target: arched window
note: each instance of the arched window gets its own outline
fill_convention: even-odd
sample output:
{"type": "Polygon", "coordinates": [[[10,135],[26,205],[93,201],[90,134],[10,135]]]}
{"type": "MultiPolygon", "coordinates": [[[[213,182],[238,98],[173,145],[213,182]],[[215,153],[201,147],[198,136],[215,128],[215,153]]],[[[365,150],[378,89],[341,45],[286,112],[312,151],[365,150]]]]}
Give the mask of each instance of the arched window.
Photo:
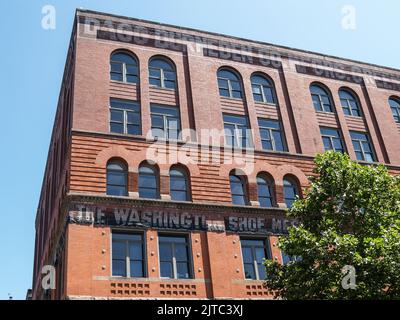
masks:
{"type": "Polygon", "coordinates": [[[178,201],[189,201],[189,195],[188,176],[184,170],[178,167],[173,167],[170,171],[170,192],[171,200],[178,201]]]}
{"type": "Polygon", "coordinates": [[[139,197],[149,199],[159,199],[158,173],[157,169],[155,167],[148,164],[144,164],[139,167],[139,197]]]}
{"type": "Polygon", "coordinates": [[[110,76],[111,80],[114,80],[129,83],[139,83],[138,68],[138,63],[136,59],[131,55],[125,52],[117,51],[111,55],[110,64],[110,76]]]}
{"type": "Polygon", "coordinates": [[[345,115],[347,115],[361,117],[361,112],[360,105],[357,98],[356,99],[355,95],[348,90],[344,89],[340,89],[339,91],[339,95],[341,102],[342,107],[345,115]]]}
{"type": "Polygon", "coordinates": [[[319,85],[314,84],[310,86],[310,90],[315,110],[318,111],[329,112],[333,112],[333,104],[331,100],[330,95],[326,90],[319,85]]]}
{"type": "Polygon", "coordinates": [[[251,78],[252,89],[254,100],[258,102],[276,104],[276,97],[274,88],[271,81],[267,78],[264,76],[258,74],[254,74],[251,78]]]}
{"type": "Polygon", "coordinates": [[[389,99],[389,102],[392,112],[395,122],[400,123],[400,99],[392,97],[392,98],[389,99]]]}
{"type": "Polygon", "coordinates": [[[232,203],[236,205],[247,205],[248,201],[247,201],[244,178],[241,177],[237,175],[231,174],[230,177],[230,185],[231,191],[232,203]]]}
{"type": "Polygon", "coordinates": [[[242,99],[243,98],[242,87],[241,85],[239,76],[234,72],[228,69],[224,68],[219,70],[217,74],[218,80],[218,84],[219,88],[220,96],[225,97],[242,99]]]}
{"type": "Polygon", "coordinates": [[[275,202],[274,200],[273,193],[273,183],[272,179],[262,174],[261,174],[257,176],[258,199],[258,200],[260,204],[260,207],[273,207],[275,202]]]}
{"type": "Polygon", "coordinates": [[[127,169],[126,165],[122,162],[118,160],[110,160],[107,165],[107,178],[106,176],[107,184],[107,195],[118,196],[128,196],[127,183],[128,178],[127,169]]]}
{"type": "Polygon", "coordinates": [[[150,60],[149,65],[149,81],[150,85],[162,88],[175,89],[176,87],[176,72],[174,67],[171,62],[164,58],[159,57],[155,57],[150,60]]]}
{"type": "Polygon", "coordinates": [[[284,188],[284,198],[287,208],[291,208],[299,193],[297,182],[292,178],[288,177],[285,177],[283,182],[284,188]]]}

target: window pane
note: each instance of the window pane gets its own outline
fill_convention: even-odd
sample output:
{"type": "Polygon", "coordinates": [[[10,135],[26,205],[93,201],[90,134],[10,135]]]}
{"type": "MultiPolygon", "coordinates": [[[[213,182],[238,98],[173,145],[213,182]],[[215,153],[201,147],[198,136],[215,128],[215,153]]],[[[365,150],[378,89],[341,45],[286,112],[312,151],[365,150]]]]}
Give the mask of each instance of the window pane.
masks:
{"type": "Polygon", "coordinates": [[[281,133],[277,131],[273,131],[273,135],[276,149],[276,151],[284,151],[285,148],[284,147],[281,133]]]}
{"type": "Polygon", "coordinates": [[[118,276],[125,277],[127,276],[126,271],[126,261],[124,260],[113,260],[112,263],[112,272],[113,276],[118,276]]]}
{"type": "Polygon", "coordinates": [[[152,78],[159,79],[161,78],[161,71],[158,69],[154,69],[150,68],[149,73],[150,73],[150,77],[152,78]]]}
{"type": "Polygon", "coordinates": [[[165,71],[164,72],[164,76],[165,80],[169,80],[174,82],[175,80],[175,72],[165,71]]]}
{"type": "Polygon", "coordinates": [[[122,74],[122,65],[121,63],[111,62],[111,72],[120,73],[122,74]]]}
{"type": "Polygon", "coordinates": [[[144,276],[143,267],[143,263],[140,261],[130,261],[130,277],[142,277],[144,276]]]}
{"type": "Polygon", "coordinates": [[[219,89],[220,96],[227,97],[229,97],[229,91],[226,89],[219,89]]]}
{"type": "Polygon", "coordinates": [[[170,187],[173,190],[178,190],[185,191],[186,189],[186,180],[181,178],[171,177],[170,182],[171,182],[170,187]]]}
{"type": "Polygon", "coordinates": [[[111,73],[111,80],[118,81],[123,81],[123,75],[119,73],[111,73]]]}
{"type": "Polygon", "coordinates": [[[138,77],[134,75],[127,75],[126,78],[127,82],[130,83],[138,83],[138,77]]]}
{"type": "Polygon", "coordinates": [[[130,65],[126,65],[127,73],[129,75],[136,75],[138,74],[138,70],[137,66],[130,65]]]}
{"type": "Polygon", "coordinates": [[[363,161],[364,160],[364,156],[363,156],[362,152],[358,151],[354,152],[356,153],[356,156],[357,160],[363,161]]]}
{"type": "Polygon", "coordinates": [[[255,248],[256,258],[257,263],[263,263],[263,259],[265,259],[265,252],[264,248],[255,248]]]}
{"type": "Polygon", "coordinates": [[[262,139],[266,140],[270,140],[271,139],[270,135],[270,131],[265,129],[260,129],[260,134],[262,139]]]}
{"type": "Polygon", "coordinates": [[[110,131],[113,133],[118,133],[123,134],[124,132],[124,127],[122,123],[110,123],[110,131]]]}
{"type": "Polygon", "coordinates": [[[265,280],[266,276],[265,270],[265,266],[262,264],[258,264],[258,268],[259,280],[265,280]]]}
{"type": "Polygon", "coordinates": [[[245,274],[246,279],[251,279],[256,280],[256,276],[255,274],[254,267],[253,263],[251,264],[244,264],[244,268],[245,274]]]}
{"type": "Polygon", "coordinates": [[[234,195],[232,195],[232,203],[236,205],[245,205],[246,203],[244,196],[234,195]]]}
{"type": "Polygon", "coordinates": [[[218,84],[220,89],[227,89],[229,88],[228,81],[224,79],[218,79],[218,84]]]}
{"type": "Polygon", "coordinates": [[[126,183],[126,174],[123,172],[108,172],[107,175],[107,182],[108,184],[124,186],[126,183]]]}
{"type": "Polygon", "coordinates": [[[154,86],[161,87],[161,81],[160,79],[150,78],[149,81],[150,85],[154,86]]]}
{"type": "Polygon", "coordinates": [[[160,260],[163,261],[168,261],[172,260],[172,248],[170,244],[168,244],[160,243],[160,260]]]}
{"type": "MultiPolygon", "coordinates": [[[[112,244],[112,255],[113,259],[125,259],[126,257],[126,246],[124,242],[113,241],[112,244]]],[[[113,236],[114,238],[114,235],[113,236]]]]}
{"type": "Polygon", "coordinates": [[[160,265],[161,273],[161,277],[166,278],[174,278],[173,273],[173,267],[171,262],[161,262],[160,265]]]}
{"type": "Polygon", "coordinates": [[[272,89],[270,88],[264,88],[264,94],[268,103],[275,103],[274,95],[272,89]]]}
{"type": "Polygon", "coordinates": [[[318,111],[322,111],[322,107],[319,99],[319,96],[315,95],[312,95],[313,105],[314,103],[314,108],[318,111]]]}
{"type": "Polygon", "coordinates": [[[190,278],[188,264],[186,263],[177,263],[177,278],[182,279],[188,279],[190,278]]]}
{"type": "Polygon", "coordinates": [[[123,123],[124,118],[124,114],[123,111],[117,110],[112,110],[111,108],[111,121],[119,122],[123,123]]]}
{"type": "Polygon", "coordinates": [[[261,86],[257,85],[253,85],[252,88],[253,93],[259,95],[261,95],[262,91],[261,90],[261,86]]]}
{"type": "Polygon", "coordinates": [[[266,208],[272,207],[273,205],[273,204],[270,197],[266,197],[262,196],[264,197],[259,197],[259,202],[261,207],[266,208]]]}
{"type": "Polygon", "coordinates": [[[340,139],[333,139],[334,147],[335,151],[339,151],[341,152],[343,151],[343,147],[342,143],[340,139]]]}
{"type": "Polygon", "coordinates": [[[235,98],[242,98],[242,93],[239,91],[232,91],[232,97],[235,98]]]}
{"type": "Polygon", "coordinates": [[[188,259],[187,253],[187,249],[186,244],[175,244],[175,254],[176,260],[181,262],[183,261],[187,261],[188,259]]]}
{"type": "Polygon", "coordinates": [[[171,199],[174,201],[188,201],[187,192],[185,191],[177,191],[173,190],[175,191],[171,191],[171,199]]]}
{"type": "Polygon", "coordinates": [[[353,141],[354,150],[357,152],[359,152],[363,149],[361,149],[361,145],[359,141],[353,141]]]}
{"type": "Polygon", "coordinates": [[[175,89],[175,81],[165,80],[164,83],[165,88],[171,89],[175,89]]]}
{"type": "Polygon", "coordinates": [[[369,143],[367,142],[363,142],[362,144],[364,152],[366,152],[370,153],[372,151],[369,143]]]}
{"type": "Polygon", "coordinates": [[[325,137],[323,137],[323,142],[325,151],[333,150],[332,149],[331,140],[329,138],[325,137]]]}
{"type": "Polygon", "coordinates": [[[133,260],[142,260],[143,258],[143,249],[142,244],[141,242],[136,243],[130,242],[129,247],[129,251],[130,259],[133,260]]]}
{"type": "Polygon", "coordinates": [[[127,194],[126,187],[124,186],[119,186],[107,185],[107,195],[116,196],[126,196],[127,194]]]}
{"type": "Polygon", "coordinates": [[[156,177],[154,176],[141,174],[139,178],[139,189],[140,187],[149,188],[156,188],[157,183],[156,182],[156,177]]]}
{"type": "Polygon", "coordinates": [[[252,263],[254,259],[253,260],[252,252],[251,248],[247,247],[243,247],[242,250],[243,257],[243,261],[246,263],[252,263]]]}
{"type": "Polygon", "coordinates": [[[373,153],[365,153],[365,161],[374,162],[374,158],[372,154],[373,153]]]}
{"type": "Polygon", "coordinates": [[[128,123],[127,128],[127,133],[133,135],[141,135],[141,131],[140,126],[134,125],[129,125],[128,123]]]}

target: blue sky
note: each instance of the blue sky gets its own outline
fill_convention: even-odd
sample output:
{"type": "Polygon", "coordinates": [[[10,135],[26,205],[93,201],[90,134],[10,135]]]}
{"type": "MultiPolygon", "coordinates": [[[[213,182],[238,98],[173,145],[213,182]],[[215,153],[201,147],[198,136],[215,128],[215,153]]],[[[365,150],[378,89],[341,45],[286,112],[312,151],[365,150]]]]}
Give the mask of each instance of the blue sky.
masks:
{"type": "Polygon", "coordinates": [[[136,0],[45,0],[4,0],[0,3],[2,39],[1,63],[1,109],[0,144],[1,148],[0,167],[0,194],[2,206],[0,236],[0,299],[8,299],[9,292],[15,299],[24,299],[27,289],[31,287],[34,243],[34,222],[53,122],[75,10],[79,7],[227,34],[388,66],[400,69],[400,43],[398,39],[400,2],[396,0],[391,1],[337,0],[324,1],[318,0],[274,0],[252,0],[250,6],[248,1],[206,0],[197,1],[177,0],[154,0],[150,1],[136,0]],[[56,30],[45,30],[41,27],[42,9],[46,5],[53,5],[56,10],[56,30]],[[356,10],[356,28],[350,31],[342,28],[342,7],[351,4],[356,10]]]}

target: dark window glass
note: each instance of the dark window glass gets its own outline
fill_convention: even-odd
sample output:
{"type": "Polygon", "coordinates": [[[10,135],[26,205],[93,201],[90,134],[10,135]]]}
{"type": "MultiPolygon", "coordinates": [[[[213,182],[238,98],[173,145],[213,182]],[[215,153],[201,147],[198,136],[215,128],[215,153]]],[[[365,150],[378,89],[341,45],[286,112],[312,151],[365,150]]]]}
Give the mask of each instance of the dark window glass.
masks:
{"type": "Polygon", "coordinates": [[[284,181],[284,197],[286,205],[289,208],[291,208],[296,198],[299,194],[297,186],[297,184],[293,181],[291,179],[285,178],[284,181]]]}
{"type": "Polygon", "coordinates": [[[242,99],[243,96],[241,82],[239,78],[234,72],[227,69],[220,69],[217,75],[220,95],[224,97],[235,98],[242,99]]]}
{"type": "Polygon", "coordinates": [[[400,99],[395,98],[391,98],[390,97],[389,102],[392,112],[395,122],[400,123],[400,99]]]}
{"type": "Polygon", "coordinates": [[[131,101],[111,98],[110,103],[110,131],[113,133],[127,134],[136,135],[141,135],[141,123],[140,106],[138,102],[131,101]]]}
{"type": "Polygon", "coordinates": [[[187,176],[182,170],[175,168],[170,170],[170,192],[171,200],[180,201],[189,201],[188,182],[187,176]]]}
{"type": "Polygon", "coordinates": [[[259,118],[258,121],[263,149],[266,150],[279,151],[283,151],[281,152],[287,151],[285,139],[283,131],[281,125],[280,121],[267,119],[263,119],[259,118]]]}
{"type": "Polygon", "coordinates": [[[270,80],[265,77],[258,75],[253,75],[251,78],[252,88],[254,100],[258,102],[262,102],[267,103],[276,104],[276,102],[274,88],[270,80]]]}
{"type": "Polygon", "coordinates": [[[374,162],[375,160],[375,156],[371,142],[368,134],[360,132],[350,131],[350,134],[352,139],[353,145],[357,160],[363,161],[374,162]]]}
{"type": "Polygon", "coordinates": [[[345,151],[344,148],[344,143],[340,133],[338,129],[321,127],[320,130],[325,150],[326,151],[332,150],[334,151],[343,153],[345,151]]]}
{"type": "Polygon", "coordinates": [[[353,94],[346,90],[342,89],[340,91],[339,89],[339,94],[341,102],[342,107],[345,114],[346,115],[348,115],[360,117],[361,115],[361,111],[358,100],[353,94]]]}
{"type": "Polygon", "coordinates": [[[244,179],[238,176],[234,175],[230,175],[230,184],[232,200],[232,203],[236,205],[247,205],[247,201],[245,189],[244,179]]]}
{"type": "Polygon", "coordinates": [[[144,266],[144,250],[143,239],[142,235],[138,234],[130,234],[114,233],[113,231],[112,238],[112,276],[129,277],[145,277],[144,266]]]}
{"type": "Polygon", "coordinates": [[[267,240],[251,239],[241,239],[241,244],[243,260],[244,266],[245,278],[255,280],[264,280],[266,276],[265,272],[265,268],[263,264],[264,259],[269,258],[269,251],[267,247],[267,240]]]}
{"type": "Polygon", "coordinates": [[[148,165],[142,165],[139,169],[139,197],[141,198],[152,199],[159,199],[158,178],[157,170],[153,167],[148,165]]]}
{"type": "Polygon", "coordinates": [[[128,196],[127,185],[127,170],[126,166],[122,163],[118,161],[110,161],[107,166],[107,195],[118,196],[128,196]]]}
{"type": "Polygon", "coordinates": [[[241,148],[251,148],[252,146],[251,132],[247,121],[247,117],[243,116],[237,116],[224,114],[223,116],[224,124],[224,128],[226,141],[226,145],[229,146],[241,148]]]}
{"type": "Polygon", "coordinates": [[[270,179],[268,179],[262,176],[258,176],[257,178],[258,196],[258,200],[260,204],[261,207],[271,207],[274,205],[273,192],[273,185],[270,179]]]}
{"type": "Polygon", "coordinates": [[[311,85],[310,90],[315,110],[318,111],[329,112],[333,112],[333,105],[330,97],[328,93],[321,87],[317,85],[311,85]]]}
{"type": "Polygon", "coordinates": [[[151,114],[152,136],[155,138],[171,139],[176,140],[181,139],[180,135],[181,127],[180,122],[179,111],[176,107],[156,105],[151,105],[151,114]]]}
{"type": "Polygon", "coordinates": [[[176,88],[176,74],[174,66],[170,62],[165,59],[161,58],[154,58],[150,60],[149,67],[149,81],[150,85],[151,85],[163,88],[174,89],[176,88]]]}
{"type": "Polygon", "coordinates": [[[290,256],[283,252],[281,252],[282,256],[282,259],[283,265],[286,265],[290,263],[291,262],[293,262],[301,260],[301,258],[297,256],[290,256]]]}
{"type": "Polygon", "coordinates": [[[113,80],[130,83],[139,83],[139,78],[138,65],[137,60],[127,53],[118,52],[111,55],[110,68],[110,76],[111,80],[113,80]]]}
{"type": "Polygon", "coordinates": [[[188,238],[185,236],[169,236],[159,235],[159,244],[160,264],[161,278],[184,279],[188,279],[192,278],[191,271],[191,265],[189,251],[188,238]]]}

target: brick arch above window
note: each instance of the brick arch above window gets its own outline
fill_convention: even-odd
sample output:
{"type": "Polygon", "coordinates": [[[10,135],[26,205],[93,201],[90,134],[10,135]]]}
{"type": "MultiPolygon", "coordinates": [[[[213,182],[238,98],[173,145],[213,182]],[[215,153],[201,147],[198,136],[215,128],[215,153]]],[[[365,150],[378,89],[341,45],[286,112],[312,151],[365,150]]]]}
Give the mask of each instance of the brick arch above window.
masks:
{"type": "Polygon", "coordinates": [[[300,195],[302,195],[302,187],[308,186],[310,183],[307,177],[302,170],[294,166],[290,165],[282,165],[277,168],[278,174],[277,178],[274,182],[279,185],[283,185],[283,181],[285,177],[292,177],[296,181],[298,182],[300,195]]]}

